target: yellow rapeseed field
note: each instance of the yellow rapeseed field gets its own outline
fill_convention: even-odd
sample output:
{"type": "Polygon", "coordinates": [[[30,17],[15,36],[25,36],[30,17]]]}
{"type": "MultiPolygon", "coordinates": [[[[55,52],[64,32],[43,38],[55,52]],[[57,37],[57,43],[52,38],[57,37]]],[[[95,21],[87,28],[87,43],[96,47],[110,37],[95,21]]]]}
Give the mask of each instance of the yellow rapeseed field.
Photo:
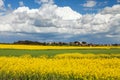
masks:
{"type": "Polygon", "coordinates": [[[113,46],[101,46],[93,47],[89,46],[91,47],[87,46],[89,47],[85,46],[87,47],[73,46],[47,46],[33,45],[16,45],[10,44],[12,45],[8,44],[0,44],[0,49],[29,49],[34,50],[47,49],[105,49],[116,48],[120,48],[120,46],[115,47],[113,46]]]}
{"type": "Polygon", "coordinates": [[[32,57],[29,55],[18,57],[0,57],[0,80],[120,80],[120,54],[83,54],[76,53],[72,54],[60,54],[55,56],[51,58],[43,56],[39,57],[32,57]]]}

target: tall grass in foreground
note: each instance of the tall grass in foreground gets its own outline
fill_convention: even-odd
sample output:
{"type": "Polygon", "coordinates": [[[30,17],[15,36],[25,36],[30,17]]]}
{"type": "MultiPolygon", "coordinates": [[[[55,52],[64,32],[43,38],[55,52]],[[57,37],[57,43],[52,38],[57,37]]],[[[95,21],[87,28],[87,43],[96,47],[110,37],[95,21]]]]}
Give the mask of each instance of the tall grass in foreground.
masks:
{"type": "Polygon", "coordinates": [[[43,56],[35,58],[30,56],[31,55],[27,55],[19,57],[0,57],[0,80],[120,80],[120,54],[96,54],[98,55],[92,54],[80,54],[77,53],[73,54],[62,54],[54,56],[51,58],[46,57],[48,56],[43,56]]]}

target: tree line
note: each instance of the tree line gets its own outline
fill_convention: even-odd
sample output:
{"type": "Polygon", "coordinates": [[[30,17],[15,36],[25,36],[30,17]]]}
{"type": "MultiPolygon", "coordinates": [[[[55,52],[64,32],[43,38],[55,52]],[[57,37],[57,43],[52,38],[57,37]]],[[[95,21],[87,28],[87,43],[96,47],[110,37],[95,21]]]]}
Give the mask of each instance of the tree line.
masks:
{"type": "Polygon", "coordinates": [[[19,41],[11,43],[14,44],[19,44],[32,45],[42,45],[46,46],[44,45],[48,46],[46,45],[57,46],[68,46],[66,45],[71,46],[120,46],[120,44],[98,44],[88,43],[84,41],[80,41],[68,42],[43,42],[33,41],[26,40],[22,41],[19,41]]]}

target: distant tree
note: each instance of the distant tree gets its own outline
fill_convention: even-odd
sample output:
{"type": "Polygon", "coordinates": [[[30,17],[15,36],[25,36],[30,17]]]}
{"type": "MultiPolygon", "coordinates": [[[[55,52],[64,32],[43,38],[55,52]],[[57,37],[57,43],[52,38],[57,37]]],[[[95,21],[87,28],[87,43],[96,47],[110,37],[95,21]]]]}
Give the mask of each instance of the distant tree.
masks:
{"type": "Polygon", "coordinates": [[[75,45],[80,45],[80,42],[79,41],[75,41],[74,44],[75,45]]]}
{"type": "Polygon", "coordinates": [[[87,44],[87,42],[83,41],[82,44],[87,44]]]}
{"type": "Polygon", "coordinates": [[[42,43],[36,41],[32,41],[27,40],[23,41],[19,41],[12,43],[15,44],[25,44],[30,45],[28,44],[33,45],[41,45],[42,43]]]}

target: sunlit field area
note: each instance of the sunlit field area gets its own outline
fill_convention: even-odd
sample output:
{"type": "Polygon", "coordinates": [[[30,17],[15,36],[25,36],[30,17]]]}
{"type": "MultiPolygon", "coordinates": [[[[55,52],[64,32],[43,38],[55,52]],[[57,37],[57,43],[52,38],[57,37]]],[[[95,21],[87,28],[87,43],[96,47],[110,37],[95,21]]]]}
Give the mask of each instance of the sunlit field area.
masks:
{"type": "Polygon", "coordinates": [[[105,49],[116,48],[120,48],[120,46],[115,46],[117,47],[111,46],[98,46],[94,47],[90,46],[83,47],[77,46],[46,46],[32,45],[16,45],[10,44],[12,45],[6,44],[0,44],[0,48],[3,49],[22,49],[35,50],[41,50],[54,49],[105,49]]]}
{"type": "Polygon", "coordinates": [[[29,55],[27,55],[19,57],[0,57],[0,80],[119,80],[120,78],[120,54],[110,54],[112,55],[104,54],[83,54],[75,53],[73,54],[59,54],[51,58],[46,57],[48,56],[43,56],[35,58],[36,57],[32,57],[29,55]]]}
{"type": "Polygon", "coordinates": [[[119,80],[120,78],[120,48],[118,47],[109,46],[109,47],[104,46],[104,47],[89,47],[69,46],[45,46],[25,45],[6,45],[1,44],[0,47],[0,80],[119,80]]]}

